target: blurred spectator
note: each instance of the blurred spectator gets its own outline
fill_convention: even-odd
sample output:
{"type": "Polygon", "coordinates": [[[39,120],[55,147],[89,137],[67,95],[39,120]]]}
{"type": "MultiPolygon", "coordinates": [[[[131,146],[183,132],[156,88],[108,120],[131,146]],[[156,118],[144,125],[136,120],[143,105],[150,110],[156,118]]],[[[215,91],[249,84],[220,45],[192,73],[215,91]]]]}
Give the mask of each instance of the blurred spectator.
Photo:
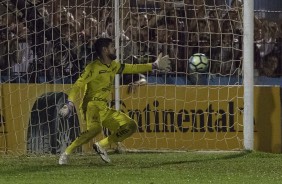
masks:
{"type": "Polygon", "coordinates": [[[0,27],[0,37],[1,43],[0,41],[1,46],[0,57],[0,63],[1,75],[6,75],[11,76],[13,71],[11,69],[18,61],[19,56],[18,47],[17,36],[16,38],[17,30],[16,17],[12,14],[6,14],[2,16],[2,21],[1,25],[5,25],[0,27]]]}
{"type": "Polygon", "coordinates": [[[93,61],[96,56],[95,57],[94,43],[98,36],[98,21],[94,18],[90,17],[86,17],[84,21],[85,21],[85,23],[82,30],[79,35],[80,41],[81,41],[81,45],[78,46],[80,47],[79,50],[80,50],[79,57],[85,67],[89,61],[93,61]]]}
{"type": "MultiPolygon", "coordinates": [[[[34,58],[35,54],[34,54],[32,49],[31,48],[31,42],[29,38],[28,39],[28,34],[29,32],[27,28],[24,24],[25,23],[18,23],[17,32],[17,48],[18,54],[17,61],[14,66],[12,66],[11,70],[14,76],[19,77],[23,82],[23,80],[27,81],[28,80],[26,75],[29,71],[30,64],[34,62],[34,58]]],[[[48,57],[47,54],[46,57],[48,57]]]]}

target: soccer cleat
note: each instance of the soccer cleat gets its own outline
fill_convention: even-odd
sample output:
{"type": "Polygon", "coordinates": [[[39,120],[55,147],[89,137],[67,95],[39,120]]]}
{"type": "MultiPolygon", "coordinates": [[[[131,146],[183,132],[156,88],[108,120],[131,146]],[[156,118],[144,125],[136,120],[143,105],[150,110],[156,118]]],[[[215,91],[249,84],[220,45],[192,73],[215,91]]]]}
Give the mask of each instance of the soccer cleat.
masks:
{"type": "Polygon", "coordinates": [[[66,165],[68,162],[68,154],[67,156],[66,152],[65,152],[61,154],[59,160],[59,164],[62,165],[66,165]]]}
{"type": "Polygon", "coordinates": [[[107,154],[106,150],[103,149],[99,144],[100,143],[96,143],[93,145],[93,149],[99,154],[101,158],[104,162],[109,163],[111,162],[107,154]]]}

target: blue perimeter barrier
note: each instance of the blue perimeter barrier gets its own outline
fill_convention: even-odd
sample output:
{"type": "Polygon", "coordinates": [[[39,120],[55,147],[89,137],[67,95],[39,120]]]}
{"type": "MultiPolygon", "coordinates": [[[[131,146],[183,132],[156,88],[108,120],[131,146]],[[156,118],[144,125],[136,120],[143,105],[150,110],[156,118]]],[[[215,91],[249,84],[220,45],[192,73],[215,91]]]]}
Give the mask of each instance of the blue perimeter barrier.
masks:
{"type": "MultiPolygon", "coordinates": [[[[242,85],[243,81],[242,77],[230,76],[208,75],[203,74],[199,74],[191,77],[172,75],[164,75],[148,76],[147,80],[149,84],[160,84],[181,85],[242,85]]],[[[267,77],[263,76],[258,76],[260,77],[254,77],[254,85],[259,85],[282,86],[282,77],[276,78],[267,77]]],[[[43,77],[39,77],[39,81],[36,82],[38,83],[42,83],[65,84],[70,84],[74,82],[71,78],[67,77],[61,78],[54,81],[48,81],[43,77]]],[[[26,80],[23,78],[18,76],[14,77],[2,76],[0,78],[0,83],[26,83],[26,80]]]]}
{"type": "MultiPolygon", "coordinates": [[[[213,75],[215,76],[206,76],[202,75],[195,79],[190,80],[192,79],[186,77],[180,76],[181,77],[173,76],[159,76],[155,77],[151,76],[147,79],[150,84],[163,84],[182,85],[242,85],[243,83],[243,78],[241,77],[237,77],[233,76],[231,77],[213,75]]],[[[254,77],[254,83],[255,85],[259,85],[282,86],[282,77],[276,78],[267,77],[263,76],[258,76],[260,77],[254,77]]]]}

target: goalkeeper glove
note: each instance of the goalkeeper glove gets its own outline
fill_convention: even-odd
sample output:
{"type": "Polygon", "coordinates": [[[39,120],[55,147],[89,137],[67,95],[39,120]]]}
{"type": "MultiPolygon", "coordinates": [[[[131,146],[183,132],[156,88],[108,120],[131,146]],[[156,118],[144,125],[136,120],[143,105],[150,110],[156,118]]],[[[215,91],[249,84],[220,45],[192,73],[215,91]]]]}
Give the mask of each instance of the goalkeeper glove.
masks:
{"type": "Polygon", "coordinates": [[[171,70],[171,63],[169,59],[169,56],[168,55],[162,56],[162,53],[160,53],[157,59],[153,64],[152,67],[153,65],[153,69],[159,69],[159,70],[167,72],[171,70]]]}
{"type": "Polygon", "coordinates": [[[69,117],[69,116],[73,110],[74,106],[73,102],[69,101],[67,101],[67,102],[59,111],[59,115],[61,115],[63,117],[69,117]]]}

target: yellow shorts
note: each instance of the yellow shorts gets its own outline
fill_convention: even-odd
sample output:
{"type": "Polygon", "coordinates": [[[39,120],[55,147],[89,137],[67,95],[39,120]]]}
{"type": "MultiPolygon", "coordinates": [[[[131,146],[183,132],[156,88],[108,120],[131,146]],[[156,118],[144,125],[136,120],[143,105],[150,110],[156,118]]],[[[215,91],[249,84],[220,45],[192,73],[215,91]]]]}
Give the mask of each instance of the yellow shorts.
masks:
{"type": "Polygon", "coordinates": [[[108,107],[108,104],[104,102],[98,101],[90,101],[87,105],[86,113],[85,111],[84,114],[82,110],[82,116],[86,119],[87,129],[88,130],[94,128],[98,126],[102,126],[109,129],[109,130],[114,132],[121,126],[126,124],[131,121],[133,121],[129,116],[122,112],[108,107]]]}

